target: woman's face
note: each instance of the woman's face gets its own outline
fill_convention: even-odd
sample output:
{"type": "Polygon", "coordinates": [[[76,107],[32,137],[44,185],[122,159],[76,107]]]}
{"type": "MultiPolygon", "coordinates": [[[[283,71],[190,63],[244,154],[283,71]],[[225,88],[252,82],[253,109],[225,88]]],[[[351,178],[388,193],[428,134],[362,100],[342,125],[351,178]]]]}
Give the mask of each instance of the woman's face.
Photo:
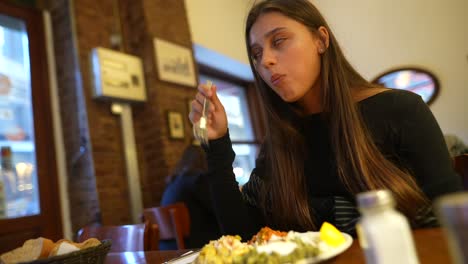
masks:
{"type": "Polygon", "coordinates": [[[311,33],[306,26],[278,12],[271,12],[260,15],[250,30],[250,47],[251,55],[257,71],[264,81],[285,101],[290,103],[300,101],[311,89],[317,82],[320,72],[320,53],[323,52],[323,45],[320,40],[311,33]]]}

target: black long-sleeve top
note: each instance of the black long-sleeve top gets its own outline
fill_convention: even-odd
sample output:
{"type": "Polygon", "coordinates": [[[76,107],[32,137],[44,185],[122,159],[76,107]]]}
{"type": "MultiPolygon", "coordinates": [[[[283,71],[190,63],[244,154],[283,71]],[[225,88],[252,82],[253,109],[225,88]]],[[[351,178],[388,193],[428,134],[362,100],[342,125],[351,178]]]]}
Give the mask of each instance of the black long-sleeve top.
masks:
{"type": "MultiPolygon", "coordinates": [[[[364,121],[375,143],[384,156],[398,166],[407,169],[413,175],[424,193],[431,201],[440,195],[461,190],[461,180],[453,169],[451,160],[440,128],[428,107],[417,94],[405,91],[392,89],[375,95],[358,102],[358,106],[364,121]]],[[[309,205],[314,213],[313,218],[319,227],[324,220],[330,222],[346,233],[354,233],[355,224],[359,217],[353,195],[346,189],[339,179],[328,136],[328,128],[326,122],[321,118],[321,114],[314,114],[303,118],[304,131],[309,153],[305,163],[305,173],[308,185],[309,205]]],[[[257,205],[258,187],[263,182],[264,170],[262,165],[263,161],[258,159],[249,181],[240,192],[231,166],[235,156],[228,133],[224,137],[210,142],[210,147],[206,149],[208,157],[211,196],[217,219],[224,234],[240,234],[244,239],[248,239],[267,223],[257,205]]],[[[436,223],[433,213],[427,213],[420,226],[430,226],[436,223]]]]}

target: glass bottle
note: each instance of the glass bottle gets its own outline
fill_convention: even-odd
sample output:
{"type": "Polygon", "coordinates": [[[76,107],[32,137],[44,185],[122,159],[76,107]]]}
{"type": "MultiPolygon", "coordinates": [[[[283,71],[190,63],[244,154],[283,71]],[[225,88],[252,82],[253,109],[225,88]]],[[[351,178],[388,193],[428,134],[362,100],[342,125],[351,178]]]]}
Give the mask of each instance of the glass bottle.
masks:
{"type": "Polygon", "coordinates": [[[358,194],[357,197],[358,206],[362,216],[357,226],[357,231],[361,248],[363,249],[367,264],[415,264],[419,263],[414,244],[410,226],[406,217],[395,209],[395,202],[390,191],[386,190],[378,190],[358,194]]]}
{"type": "Polygon", "coordinates": [[[17,192],[16,179],[16,175],[15,171],[13,167],[12,154],[11,148],[8,146],[2,146],[0,150],[1,154],[1,177],[3,181],[5,206],[5,210],[6,216],[11,216],[11,206],[8,205],[15,200],[17,192]]]}
{"type": "Polygon", "coordinates": [[[461,264],[468,263],[468,191],[454,193],[446,194],[438,198],[435,202],[436,213],[443,227],[443,230],[446,235],[453,264],[461,264]]]}
{"type": "Polygon", "coordinates": [[[0,174],[0,219],[6,217],[6,193],[4,181],[3,175],[0,174]]]}

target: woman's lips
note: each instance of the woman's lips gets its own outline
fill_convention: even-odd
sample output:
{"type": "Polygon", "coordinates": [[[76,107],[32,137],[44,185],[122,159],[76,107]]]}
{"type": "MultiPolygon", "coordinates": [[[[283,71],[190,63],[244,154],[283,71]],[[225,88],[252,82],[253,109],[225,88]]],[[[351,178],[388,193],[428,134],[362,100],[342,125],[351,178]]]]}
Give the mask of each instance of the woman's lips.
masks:
{"type": "Polygon", "coordinates": [[[279,74],[276,74],[272,75],[272,76],[270,80],[273,85],[276,85],[280,83],[284,77],[284,75],[279,74]]]}

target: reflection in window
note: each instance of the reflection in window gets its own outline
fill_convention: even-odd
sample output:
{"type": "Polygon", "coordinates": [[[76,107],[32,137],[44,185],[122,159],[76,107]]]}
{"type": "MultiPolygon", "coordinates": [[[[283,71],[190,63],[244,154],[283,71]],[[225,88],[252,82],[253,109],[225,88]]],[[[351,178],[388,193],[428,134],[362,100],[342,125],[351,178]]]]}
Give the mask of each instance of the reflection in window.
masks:
{"type": "Polygon", "coordinates": [[[1,152],[0,187],[0,218],[13,218],[31,215],[40,214],[38,191],[36,161],[31,90],[31,82],[29,56],[29,41],[24,21],[0,14],[0,146],[1,152]]]}
{"type": "Polygon", "coordinates": [[[251,121],[246,95],[246,88],[235,83],[230,82],[210,76],[200,74],[200,83],[206,83],[207,80],[211,80],[216,86],[218,90],[218,97],[223,104],[226,111],[228,122],[228,126],[234,152],[236,153],[236,157],[233,163],[233,167],[237,182],[241,185],[245,184],[248,180],[252,170],[255,166],[255,158],[257,154],[257,147],[251,121]]]}
{"type": "Polygon", "coordinates": [[[375,83],[378,83],[386,87],[391,88],[402,89],[406,90],[411,91],[421,96],[423,100],[427,103],[432,102],[437,94],[439,88],[437,79],[433,75],[426,71],[419,69],[411,69],[407,68],[409,69],[404,69],[391,71],[380,76],[376,78],[375,83]]]}

